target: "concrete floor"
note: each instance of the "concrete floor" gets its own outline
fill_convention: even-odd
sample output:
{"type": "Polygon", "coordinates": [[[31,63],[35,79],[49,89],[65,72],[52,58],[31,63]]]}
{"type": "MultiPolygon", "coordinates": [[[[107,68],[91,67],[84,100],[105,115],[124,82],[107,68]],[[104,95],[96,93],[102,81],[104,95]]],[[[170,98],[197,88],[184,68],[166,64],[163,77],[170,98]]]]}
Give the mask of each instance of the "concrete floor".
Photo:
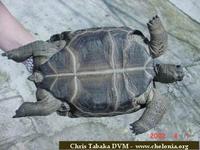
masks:
{"type": "Polygon", "coordinates": [[[136,136],[129,131],[129,124],[138,118],[142,114],[143,110],[133,114],[107,118],[83,118],[73,119],[60,117],[55,114],[45,117],[32,117],[16,119],[11,118],[14,114],[16,109],[25,101],[35,101],[35,88],[33,84],[25,79],[30,75],[25,68],[23,64],[17,64],[0,56],[0,149],[3,150],[41,150],[58,149],[58,140],[156,140],[150,138],[148,134],[161,132],[166,134],[166,140],[195,140],[199,140],[200,130],[200,94],[199,90],[200,86],[200,28],[200,24],[198,16],[200,10],[195,0],[187,1],[187,8],[181,5],[175,0],[166,1],[148,0],[144,1],[138,0],[78,0],[74,1],[68,0],[53,0],[49,1],[23,0],[18,1],[8,0],[1,0],[12,13],[37,39],[46,40],[53,34],[68,30],[74,30],[91,27],[104,26],[127,26],[141,30],[148,36],[148,31],[146,25],[149,19],[156,14],[160,16],[167,31],[169,36],[169,45],[167,53],[159,58],[163,62],[177,63],[189,66],[184,69],[186,76],[182,82],[171,84],[157,84],[157,90],[167,97],[169,105],[167,113],[157,127],[146,133],[136,136]],[[178,139],[172,138],[175,133],[179,134],[178,139]],[[195,9],[188,11],[188,7],[195,9]]]}

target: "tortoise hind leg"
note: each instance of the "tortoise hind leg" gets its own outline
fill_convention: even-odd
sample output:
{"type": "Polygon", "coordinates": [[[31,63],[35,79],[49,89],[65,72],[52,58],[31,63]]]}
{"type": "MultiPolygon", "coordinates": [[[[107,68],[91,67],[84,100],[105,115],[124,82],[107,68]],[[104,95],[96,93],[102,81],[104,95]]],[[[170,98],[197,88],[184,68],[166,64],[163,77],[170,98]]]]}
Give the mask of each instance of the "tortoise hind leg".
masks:
{"type": "MultiPolygon", "coordinates": [[[[61,116],[67,116],[70,110],[70,106],[65,102],[61,102],[61,103],[60,107],[56,110],[56,113],[61,116]]],[[[40,95],[44,93],[40,93],[42,89],[38,89],[37,92],[37,94],[36,94],[38,98],[37,97],[37,101],[41,101],[46,99],[44,97],[42,100],[42,97],[41,99],[42,95],[40,95]]]]}
{"type": "Polygon", "coordinates": [[[167,47],[167,43],[168,39],[167,37],[167,33],[164,28],[159,17],[156,15],[154,18],[147,23],[148,28],[150,33],[150,37],[149,48],[151,54],[153,58],[159,57],[161,55],[166,51],[167,47]]]}
{"type": "Polygon", "coordinates": [[[6,56],[9,58],[7,59],[12,59],[17,62],[22,62],[29,58],[29,57],[33,56],[34,63],[34,67],[36,67],[44,63],[53,55],[60,50],[63,49],[66,44],[67,43],[63,40],[59,41],[57,41],[53,43],[51,43],[43,41],[36,41],[20,47],[16,49],[3,53],[2,56],[6,56]]]}
{"type": "Polygon", "coordinates": [[[8,51],[2,54],[2,56],[6,56],[9,58],[7,59],[12,59],[17,62],[22,62],[29,58],[29,57],[34,56],[34,51],[41,51],[45,49],[48,45],[47,44],[49,43],[41,41],[40,41],[37,41],[30,43],[26,45],[20,47],[12,50],[10,51],[8,51]]]}
{"type": "Polygon", "coordinates": [[[70,106],[68,104],[63,102],[60,107],[56,112],[58,115],[63,116],[68,116],[70,112],[70,106]]]}
{"type": "Polygon", "coordinates": [[[36,96],[38,100],[37,102],[24,102],[19,108],[16,112],[16,115],[12,117],[14,118],[30,116],[45,116],[50,114],[56,111],[60,108],[62,102],[54,97],[47,91],[43,89],[38,89],[36,95],[36,96]]]}
{"type": "Polygon", "coordinates": [[[166,110],[166,102],[165,98],[160,95],[159,94],[155,92],[153,100],[149,103],[147,104],[145,112],[143,114],[140,119],[135,122],[129,125],[133,126],[132,127],[131,129],[136,135],[139,134],[143,133],[155,127],[162,118],[166,110]]]}

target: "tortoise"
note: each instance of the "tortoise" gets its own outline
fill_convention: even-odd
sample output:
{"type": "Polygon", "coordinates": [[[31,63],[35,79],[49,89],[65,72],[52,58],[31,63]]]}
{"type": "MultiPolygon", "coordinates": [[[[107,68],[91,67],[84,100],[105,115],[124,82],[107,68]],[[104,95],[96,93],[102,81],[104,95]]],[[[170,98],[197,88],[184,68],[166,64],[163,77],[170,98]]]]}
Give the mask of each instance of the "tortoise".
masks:
{"type": "Polygon", "coordinates": [[[133,133],[138,134],[144,133],[156,126],[161,119],[166,109],[166,99],[155,90],[154,82],[169,83],[183,80],[184,74],[183,69],[180,65],[172,64],[163,64],[155,59],[164,53],[167,48],[167,34],[159,18],[156,14],[147,24],[150,35],[150,40],[144,36],[142,32],[138,30],[134,30],[128,27],[106,27],[92,28],[74,31],[67,31],[60,34],[53,35],[48,41],[36,41],[8,52],[3,53],[2,56],[5,56],[18,62],[22,62],[32,56],[33,58],[33,74],[27,78],[34,82],[37,88],[36,94],[37,102],[24,102],[16,112],[15,118],[29,116],[46,116],[56,111],[58,115],[65,116],[74,118],[79,117],[97,117],[121,115],[135,112],[143,108],[147,108],[138,120],[131,124],[133,133]]]}

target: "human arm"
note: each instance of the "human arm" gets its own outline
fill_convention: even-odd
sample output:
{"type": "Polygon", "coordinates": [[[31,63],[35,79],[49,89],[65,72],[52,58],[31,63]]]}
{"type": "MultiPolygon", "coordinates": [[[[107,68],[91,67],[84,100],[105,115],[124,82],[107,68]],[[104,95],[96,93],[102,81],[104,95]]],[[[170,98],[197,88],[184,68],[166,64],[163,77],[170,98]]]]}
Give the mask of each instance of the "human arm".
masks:
{"type": "MultiPolygon", "coordinates": [[[[0,49],[2,49],[4,51],[8,51],[14,49],[32,42],[36,40],[35,39],[31,33],[26,30],[8,10],[0,0],[0,49]]],[[[23,63],[25,64],[28,71],[31,72],[32,70],[32,59],[28,59],[23,63]]]]}
{"type": "Polygon", "coordinates": [[[0,49],[2,49],[4,51],[8,51],[21,46],[29,43],[35,41],[35,39],[30,32],[27,31],[16,19],[8,10],[1,1],[0,4],[0,49]]]}

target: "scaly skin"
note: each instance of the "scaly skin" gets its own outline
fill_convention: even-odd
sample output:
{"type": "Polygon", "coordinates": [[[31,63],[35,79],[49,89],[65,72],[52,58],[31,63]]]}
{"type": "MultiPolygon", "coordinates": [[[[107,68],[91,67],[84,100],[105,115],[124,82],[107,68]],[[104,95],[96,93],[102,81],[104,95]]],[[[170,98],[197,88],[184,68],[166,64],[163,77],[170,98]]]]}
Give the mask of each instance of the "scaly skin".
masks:
{"type": "Polygon", "coordinates": [[[153,58],[159,57],[161,55],[165,52],[167,48],[167,44],[168,40],[167,33],[164,28],[159,17],[156,15],[154,18],[147,23],[148,28],[150,33],[150,37],[149,48],[151,54],[153,58]]]}
{"type": "Polygon", "coordinates": [[[157,92],[153,92],[155,93],[153,99],[147,104],[145,112],[143,114],[140,119],[135,122],[131,124],[130,124],[132,128],[131,129],[136,135],[139,134],[141,134],[155,127],[159,122],[162,118],[166,110],[166,99],[162,96],[157,93],[157,92]]]}
{"type": "Polygon", "coordinates": [[[62,102],[54,97],[53,96],[52,94],[47,91],[43,89],[39,89],[39,87],[37,90],[36,97],[38,101],[36,102],[24,102],[16,111],[16,115],[12,117],[14,118],[30,116],[45,116],[50,114],[58,110],[61,106],[62,102]]]}

